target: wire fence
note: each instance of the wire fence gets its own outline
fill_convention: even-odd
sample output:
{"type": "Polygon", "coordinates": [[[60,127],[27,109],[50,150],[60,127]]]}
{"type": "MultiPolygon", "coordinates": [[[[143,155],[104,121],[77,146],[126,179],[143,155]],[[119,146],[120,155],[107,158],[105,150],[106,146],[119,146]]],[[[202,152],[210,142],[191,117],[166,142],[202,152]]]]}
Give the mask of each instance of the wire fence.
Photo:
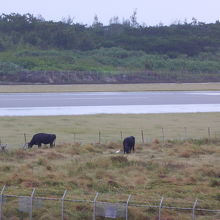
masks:
{"type": "Polygon", "coordinates": [[[220,211],[219,202],[214,208],[210,208],[207,202],[203,204],[203,201],[196,199],[193,201],[178,200],[178,199],[171,200],[163,197],[159,198],[147,198],[143,200],[143,194],[141,200],[138,196],[132,195],[114,194],[90,193],[74,194],[65,189],[63,192],[51,192],[45,189],[44,190],[35,188],[31,190],[14,188],[3,186],[1,190],[0,199],[0,220],[9,219],[30,219],[56,219],[67,220],[71,219],[82,220],[93,219],[91,220],[106,219],[147,219],[155,219],[159,220],[168,219],[193,219],[191,220],[199,219],[214,220],[220,219],[220,211]]]}
{"type": "MultiPolygon", "coordinates": [[[[197,140],[201,140],[205,139],[210,140],[220,139],[220,127],[193,128],[186,127],[172,128],[166,128],[160,127],[152,129],[149,128],[137,130],[130,129],[130,130],[123,131],[123,129],[114,131],[106,130],[98,130],[95,132],[81,132],[80,130],[74,129],[72,133],[57,132],[52,130],[51,132],[57,135],[56,144],[71,143],[78,143],[83,144],[94,143],[105,144],[110,142],[121,143],[124,138],[133,135],[136,139],[136,143],[142,144],[151,143],[154,141],[164,143],[169,140],[176,141],[192,140],[193,139],[197,140]]],[[[23,148],[26,143],[30,142],[33,135],[34,134],[28,133],[14,133],[10,135],[4,135],[0,136],[0,144],[1,148],[5,148],[5,147],[13,149],[18,148],[23,148]]]]}

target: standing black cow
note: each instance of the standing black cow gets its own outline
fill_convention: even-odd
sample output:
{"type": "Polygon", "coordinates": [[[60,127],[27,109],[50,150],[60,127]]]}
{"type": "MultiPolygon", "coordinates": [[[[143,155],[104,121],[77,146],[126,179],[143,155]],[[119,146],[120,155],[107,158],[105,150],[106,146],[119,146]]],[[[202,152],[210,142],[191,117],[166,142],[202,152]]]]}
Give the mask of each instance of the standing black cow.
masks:
{"type": "Polygon", "coordinates": [[[124,154],[126,153],[130,153],[133,148],[133,153],[134,151],[135,141],[135,137],[133,136],[128,136],[130,137],[126,137],[123,142],[124,154]]]}
{"type": "Polygon", "coordinates": [[[28,144],[28,148],[32,148],[33,145],[38,145],[38,147],[41,147],[42,142],[44,144],[50,144],[50,148],[51,147],[55,146],[55,142],[56,136],[55,134],[37,133],[39,134],[35,134],[32,138],[32,139],[28,144]]]}

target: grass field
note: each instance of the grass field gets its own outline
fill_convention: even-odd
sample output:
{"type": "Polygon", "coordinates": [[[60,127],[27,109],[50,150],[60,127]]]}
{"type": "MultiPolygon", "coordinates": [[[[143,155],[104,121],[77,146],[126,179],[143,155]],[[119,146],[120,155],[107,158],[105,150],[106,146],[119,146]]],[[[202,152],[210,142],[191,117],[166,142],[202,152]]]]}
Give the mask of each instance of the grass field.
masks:
{"type": "Polygon", "coordinates": [[[0,117],[0,139],[3,144],[7,143],[9,148],[20,148],[24,143],[24,132],[29,142],[33,134],[41,132],[54,133],[57,135],[57,144],[77,142],[84,143],[105,143],[115,141],[120,141],[123,137],[132,135],[136,137],[137,142],[142,143],[142,129],[144,142],[151,142],[155,139],[161,140],[166,139],[180,139],[178,140],[194,138],[211,138],[220,137],[220,113],[189,113],[187,114],[143,114],[121,115],[108,115],[110,114],[96,115],[70,116],[26,117],[0,117]]]}
{"type": "MultiPolygon", "coordinates": [[[[112,142],[107,144],[62,144],[58,145],[54,148],[45,148],[39,149],[35,148],[26,150],[13,150],[6,152],[1,152],[0,157],[0,172],[1,178],[0,183],[8,185],[4,193],[6,194],[10,192],[22,195],[26,194],[29,188],[29,196],[32,188],[36,187],[37,194],[42,193],[41,196],[48,196],[51,192],[51,196],[57,195],[61,196],[66,188],[70,194],[66,198],[83,198],[88,192],[91,197],[97,192],[101,192],[109,201],[114,202],[121,201],[122,196],[132,194],[132,203],[138,202],[139,204],[144,203],[149,200],[154,200],[158,202],[162,196],[165,198],[164,205],[183,207],[192,207],[196,197],[199,201],[198,208],[219,209],[220,203],[220,195],[219,191],[220,183],[220,165],[219,161],[220,151],[220,143],[204,140],[199,142],[195,141],[181,142],[169,141],[164,144],[158,141],[146,145],[136,144],[136,152],[129,155],[123,155],[123,153],[116,154],[115,151],[121,148],[121,144],[112,142]],[[16,188],[18,185],[20,189],[16,188]]],[[[74,208],[74,204],[69,203],[66,207],[66,219],[91,219],[91,210],[83,203],[74,208]]],[[[129,210],[129,215],[131,220],[157,219],[158,210],[132,207],[129,210]]],[[[35,219],[59,219],[59,205],[52,201],[50,204],[50,208],[46,208],[46,202],[41,210],[35,210],[35,219]]],[[[163,219],[180,219],[184,220],[191,219],[191,211],[187,212],[163,209],[163,219]]],[[[4,205],[9,207],[3,211],[7,217],[20,214],[17,210],[17,205],[8,200],[4,205]]],[[[220,216],[216,213],[197,212],[200,220],[219,219],[220,216]]]]}
{"type": "Polygon", "coordinates": [[[141,91],[177,91],[186,90],[190,91],[197,90],[220,90],[220,83],[163,83],[159,84],[155,83],[156,84],[85,84],[63,85],[0,85],[0,93],[7,92],[79,92],[88,91],[92,92],[105,91],[141,91]]]}

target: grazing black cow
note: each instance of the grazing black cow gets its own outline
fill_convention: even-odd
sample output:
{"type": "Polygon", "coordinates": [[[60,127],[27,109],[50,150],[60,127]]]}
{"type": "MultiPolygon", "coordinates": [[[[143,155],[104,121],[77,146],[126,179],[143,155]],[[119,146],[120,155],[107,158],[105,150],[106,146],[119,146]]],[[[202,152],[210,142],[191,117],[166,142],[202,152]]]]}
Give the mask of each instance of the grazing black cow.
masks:
{"type": "Polygon", "coordinates": [[[51,147],[55,146],[55,142],[56,136],[55,134],[37,133],[39,134],[35,134],[32,138],[32,139],[28,144],[28,148],[32,148],[33,145],[38,145],[38,148],[41,147],[42,142],[44,144],[50,144],[50,148],[51,147]]]}
{"type": "Polygon", "coordinates": [[[124,151],[124,155],[126,153],[130,153],[133,148],[133,153],[134,151],[135,141],[135,137],[133,136],[128,136],[130,137],[126,137],[123,142],[124,151]]]}

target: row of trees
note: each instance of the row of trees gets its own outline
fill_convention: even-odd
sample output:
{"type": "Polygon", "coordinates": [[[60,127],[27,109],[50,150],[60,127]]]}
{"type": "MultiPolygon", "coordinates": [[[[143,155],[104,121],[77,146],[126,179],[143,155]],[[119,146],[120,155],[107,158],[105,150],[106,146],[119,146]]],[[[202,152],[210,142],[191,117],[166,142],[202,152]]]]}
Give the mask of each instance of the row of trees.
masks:
{"type": "Polygon", "coordinates": [[[152,26],[141,25],[137,22],[136,10],[129,19],[120,22],[117,17],[111,18],[109,25],[104,26],[99,20],[97,16],[95,16],[93,24],[90,26],[73,22],[73,19],[68,18],[58,22],[51,21],[47,21],[41,17],[36,17],[30,14],[21,15],[16,13],[0,15],[0,52],[20,45],[31,46],[41,49],[66,49],[70,50],[74,49],[82,51],[104,48],[119,47],[128,50],[141,50],[147,53],[164,54],[174,57],[180,54],[185,54],[189,56],[195,56],[202,52],[215,52],[219,50],[220,46],[220,22],[216,21],[215,23],[207,24],[199,22],[195,19],[190,22],[179,23],[168,26],[159,25],[151,27],[152,26]]]}

